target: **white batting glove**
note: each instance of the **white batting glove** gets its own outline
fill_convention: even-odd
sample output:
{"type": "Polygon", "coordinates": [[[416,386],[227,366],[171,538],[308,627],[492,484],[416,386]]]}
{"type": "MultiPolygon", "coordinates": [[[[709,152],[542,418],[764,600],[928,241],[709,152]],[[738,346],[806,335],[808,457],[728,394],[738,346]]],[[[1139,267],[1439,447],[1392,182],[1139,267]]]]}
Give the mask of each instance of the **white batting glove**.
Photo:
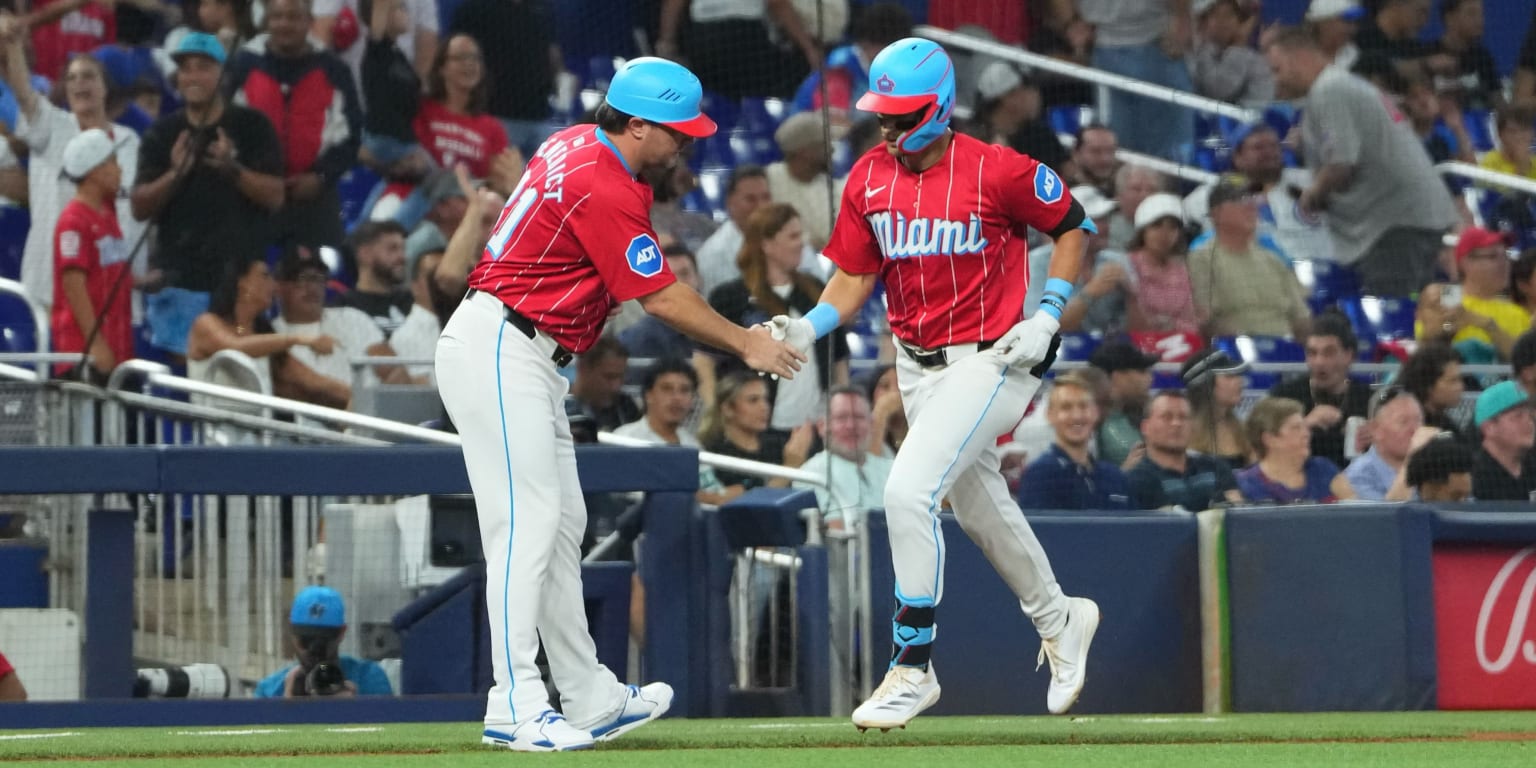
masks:
{"type": "Polygon", "coordinates": [[[994,346],[994,351],[1001,356],[1005,363],[1011,367],[1032,368],[1042,362],[1047,356],[1053,338],[1061,326],[1059,321],[1046,312],[1037,311],[1031,317],[1016,324],[999,339],[994,346]]]}
{"type": "Polygon", "coordinates": [[[786,342],[801,352],[809,354],[815,342],[815,332],[809,320],[803,318],[791,318],[786,315],[777,315],[767,323],[774,339],[786,342]]]}

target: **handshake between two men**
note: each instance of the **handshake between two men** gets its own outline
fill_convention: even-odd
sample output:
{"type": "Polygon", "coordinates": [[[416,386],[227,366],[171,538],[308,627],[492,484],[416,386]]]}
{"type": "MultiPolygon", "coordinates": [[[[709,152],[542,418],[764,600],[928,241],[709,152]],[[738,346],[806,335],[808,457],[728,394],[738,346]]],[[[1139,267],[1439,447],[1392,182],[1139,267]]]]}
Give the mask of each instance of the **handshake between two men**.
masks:
{"type": "MultiPolygon", "coordinates": [[[[1033,368],[1047,358],[1054,337],[1059,330],[1060,322],[1047,312],[1035,312],[1032,316],[1015,324],[993,346],[991,351],[1002,358],[1009,367],[1033,368]]],[[[810,320],[805,317],[792,318],[781,314],[762,324],[767,327],[775,340],[782,341],[799,351],[808,355],[818,337],[810,320]]]]}

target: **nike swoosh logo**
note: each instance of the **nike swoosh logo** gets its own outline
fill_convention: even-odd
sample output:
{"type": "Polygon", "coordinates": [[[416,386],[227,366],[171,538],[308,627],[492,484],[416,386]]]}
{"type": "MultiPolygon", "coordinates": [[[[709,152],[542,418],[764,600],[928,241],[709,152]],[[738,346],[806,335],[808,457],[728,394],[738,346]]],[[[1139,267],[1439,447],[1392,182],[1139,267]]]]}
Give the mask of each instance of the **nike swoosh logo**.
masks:
{"type": "Polygon", "coordinates": [[[864,194],[865,198],[868,199],[881,191],[887,186],[882,184],[881,187],[871,188],[866,187],[864,194]]]}

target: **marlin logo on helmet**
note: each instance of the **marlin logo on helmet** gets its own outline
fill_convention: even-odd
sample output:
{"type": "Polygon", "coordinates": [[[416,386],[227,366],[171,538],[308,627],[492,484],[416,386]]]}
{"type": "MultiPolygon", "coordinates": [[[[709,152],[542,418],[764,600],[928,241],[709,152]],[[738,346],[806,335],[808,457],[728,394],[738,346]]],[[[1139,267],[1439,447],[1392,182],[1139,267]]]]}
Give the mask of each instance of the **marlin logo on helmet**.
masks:
{"type": "Polygon", "coordinates": [[[896,140],[897,149],[906,154],[918,154],[947,133],[956,93],[954,69],[948,54],[935,42],[919,38],[905,38],[885,47],[871,62],[868,72],[876,87],[861,97],[855,106],[861,110],[886,115],[906,115],[925,110],[923,118],[896,140]]]}

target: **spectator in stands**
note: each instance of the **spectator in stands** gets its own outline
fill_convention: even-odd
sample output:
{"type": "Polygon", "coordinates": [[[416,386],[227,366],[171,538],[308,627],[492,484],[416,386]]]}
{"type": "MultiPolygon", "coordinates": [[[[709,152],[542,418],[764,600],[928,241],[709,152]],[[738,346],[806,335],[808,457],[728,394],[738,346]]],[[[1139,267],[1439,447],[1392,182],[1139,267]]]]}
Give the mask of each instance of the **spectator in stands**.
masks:
{"type": "Polygon", "coordinates": [[[1521,335],[1517,340],[1511,356],[1511,376],[1522,388],[1528,394],[1536,395],[1536,330],[1531,330],[1521,335]]]}
{"type": "Polygon", "coordinates": [[[1093,456],[1091,446],[1100,414],[1090,385],[1072,372],[1056,377],[1048,396],[1047,417],[1054,431],[1054,440],[1046,453],[1026,466],[1018,494],[1019,506],[1025,510],[1099,510],[1128,509],[1130,505],[1130,490],[1125,476],[1116,463],[1093,456]]]}
{"type": "Polygon", "coordinates": [[[1459,285],[1432,284],[1425,287],[1416,306],[1417,337],[1420,341],[1448,339],[1461,355],[1463,362],[1483,364],[1509,360],[1516,337],[1532,328],[1532,318],[1525,308],[1511,301],[1504,295],[1510,284],[1511,267],[1505,237],[1500,233],[1473,227],[1461,232],[1455,251],[1457,268],[1461,276],[1459,285]]]}
{"type": "Polygon", "coordinates": [[[1470,451],[1457,440],[1441,435],[1410,455],[1407,464],[1406,479],[1410,489],[1410,498],[1421,501],[1458,503],[1472,500],[1473,482],[1472,475],[1473,457],[1470,451]]]}
{"type": "Polygon", "coordinates": [[[338,180],[356,161],[361,136],[362,116],[358,94],[350,71],[335,54],[314,48],[306,37],[312,21],[308,0],[269,0],[266,9],[267,38],[241,50],[232,61],[226,87],[235,103],[250,106],[263,114],[276,126],[286,126],[279,138],[283,149],[285,198],[273,221],[275,238],[280,242],[339,247],[343,243],[338,180]]]}
{"type": "Polygon", "coordinates": [[[27,692],[18,676],[14,667],[2,653],[0,653],[0,702],[20,702],[28,700],[27,692]]]}
{"type": "MultiPolygon", "coordinates": [[[[618,338],[636,358],[658,359],[663,358],[695,359],[696,347],[693,340],[655,317],[647,313],[634,324],[618,333],[618,338]]],[[[694,255],[681,242],[663,247],[663,254],[669,269],[678,281],[696,290],[700,288],[694,255]]],[[[713,358],[706,362],[701,361],[694,366],[713,365],[713,358]]]]}
{"type": "Polygon", "coordinates": [[[1096,221],[1099,226],[1108,228],[1107,247],[1124,253],[1136,229],[1134,225],[1136,213],[1143,200],[1152,195],[1163,192],[1166,187],[1165,179],[1160,173],[1148,167],[1134,164],[1123,164],[1117,170],[1115,176],[1115,194],[1116,210],[1108,216],[1108,222],[1096,221]]]}
{"type": "Polygon", "coordinates": [[[907,434],[908,424],[902,402],[895,365],[885,364],[873,370],[867,377],[867,396],[872,404],[872,428],[868,449],[871,454],[882,456],[894,456],[907,434]]]}
{"type": "MultiPolygon", "coordinates": [[[[388,346],[398,356],[404,359],[434,360],[437,340],[441,334],[442,324],[437,311],[438,297],[433,287],[433,275],[443,255],[441,250],[433,250],[422,254],[410,264],[410,289],[413,303],[403,322],[390,336],[388,346]]],[[[406,366],[406,374],[412,383],[435,384],[435,367],[432,363],[406,366]]]]}
{"type": "Polygon", "coordinates": [[[687,58],[706,90],[734,100],[746,97],[789,97],[810,72],[823,66],[822,46],[804,24],[791,3],[784,0],[720,0],[708,3],[670,1],[663,4],[655,50],[659,56],[676,59],[681,55],[687,58]],[[779,47],[772,38],[775,34],[793,46],[793,50],[779,47]]]}
{"type": "MultiPolygon", "coordinates": [[[[1227,136],[1233,171],[1245,177],[1259,189],[1257,240],[1263,245],[1277,251],[1288,260],[1297,259],[1331,261],[1333,251],[1324,213],[1302,213],[1296,204],[1296,196],[1312,183],[1312,176],[1306,169],[1285,167],[1280,138],[1274,129],[1264,122],[1239,126],[1227,136]]],[[[1187,218],[1209,233],[1211,229],[1209,197],[1217,182],[1199,186],[1184,199],[1187,218]]],[[[1199,247],[1209,235],[1198,238],[1193,247],[1199,247]]]]}
{"type": "Polygon", "coordinates": [[[653,192],[651,215],[652,225],[659,235],[668,233],[677,238],[690,254],[695,254],[720,226],[708,213],[683,209],[681,200],[697,187],[697,179],[686,162],[679,161],[671,169],[657,166],[642,172],[642,177],[651,185],[653,192]]]}
{"type": "Polygon", "coordinates": [[[1443,342],[1429,342],[1419,346],[1403,365],[1396,382],[1416,398],[1424,408],[1424,424],[1455,435],[1469,446],[1476,442],[1471,432],[1452,413],[1460,406],[1465,387],[1461,371],[1462,359],[1456,350],[1443,342]]]}
{"type": "Polygon", "coordinates": [[[1311,455],[1309,430],[1303,415],[1304,405],[1288,398],[1270,397],[1258,402],[1249,414],[1246,431],[1258,457],[1256,464],[1236,473],[1239,488],[1244,498],[1253,503],[1293,504],[1298,503],[1331,503],[1355,498],[1355,493],[1347,477],[1331,462],[1321,457],[1311,455]]]}
{"type": "Polygon", "coordinates": [[[1096,434],[1099,454],[1102,459],[1127,469],[1139,462],[1143,454],[1144,443],[1139,428],[1150,393],[1153,366],[1159,359],[1143,352],[1127,341],[1107,340],[1095,349],[1089,360],[1089,364],[1105,373],[1109,382],[1109,400],[1096,434]]]}
{"type": "Polygon", "coordinates": [[[1304,214],[1327,210],[1335,260],[1358,273],[1364,293],[1381,296],[1408,296],[1432,280],[1443,232],[1458,221],[1450,196],[1396,108],[1366,82],[1332,66],[1313,39],[1303,30],[1288,28],[1274,33],[1265,51],[1281,98],[1302,98],[1301,141],[1306,164],[1314,172],[1313,184],[1301,192],[1298,203],[1304,214]]]}
{"type": "Polygon", "coordinates": [[[1189,446],[1195,450],[1221,460],[1234,470],[1246,467],[1254,461],[1253,451],[1242,422],[1235,413],[1242,401],[1248,363],[1234,360],[1218,349],[1208,348],[1193,354],[1181,367],[1180,374],[1190,400],[1192,429],[1189,446]]]}
{"type": "Polygon", "coordinates": [[[1457,100],[1466,108],[1487,110],[1502,102],[1503,84],[1496,61],[1484,41],[1484,0],[1440,0],[1439,8],[1443,36],[1435,44],[1435,54],[1425,60],[1433,76],[1435,89],[1457,100]]]}
{"type": "MultiPolygon", "coordinates": [[[[312,250],[303,246],[289,246],[277,264],[276,277],[279,314],[273,322],[275,332],[324,337],[332,340],[331,350],[323,350],[301,346],[290,351],[290,355],[318,374],[331,379],[350,393],[352,384],[356,379],[352,358],[368,356],[391,356],[395,354],[377,320],[359,309],[349,306],[325,307],[326,286],[329,270],[312,250]]],[[[406,383],[405,371],[397,365],[372,369],[379,379],[391,383],[406,383]]],[[[365,374],[365,382],[373,383],[365,374]]]]}
{"type": "Polygon", "coordinates": [[[802,112],[791,116],[778,126],[773,137],[784,158],[767,166],[765,170],[772,199],[778,203],[791,205],[799,214],[805,237],[805,245],[818,253],[828,242],[836,209],[834,201],[841,200],[846,179],[831,180],[830,173],[831,149],[826,137],[836,138],[836,134],[828,134],[826,122],[818,112],[802,112]]]}
{"type": "Polygon", "coordinates": [[[1402,71],[1424,67],[1428,58],[1436,52],[1434,46],[1420,38],[1420,34],[1430,19],[1430,0],[1379,0],[1375,7],[1373,18],[1360,28],[1355,41],[1363,56],[1377,54],[1386,56],[1402,71]]]}
{"type": "MultiPolygon", "coordinates": [[[[256,36],[256,27],[252,20],[251,0],[190,0],[183,4],[184,12],[183,25],[170,30],[163,41],[162,50],[167,57],[177,51],[184,36],[193,32],[201,32],[213,35],[224,48],[226,56],[230,56],[249,40],[256,36]]],[[[177,69],[173,62],[163,66],[163,74],[170,81],[177,69]]]]}
{"type": "Polygon", "coordinates": [[[1281,256],[1257,241],[1261,190],[1242,176],[1226,175],[1218,182],[1209,195],[1213,237],[1192,251],[1188,260],[1195,307],[1206,319],[1205,331],[1208,336],[1248,335],[1305,337],[1312,318],[1302,287],[1281,256]]]}
{"type": "MultiPolygon", "coordinates": [[[[1192,34],[1189,4],[1180,0],[1078,0],[1078,9],[1084,19],[1095,26],[1095,44],[1092,63],[1095,68],[1184,91],[1193,91],[1186,59],[1191,50],[1192,34]]],[[[1108,107],[1115,132],[1127,148],[1173,160],[1182,160],[1193,137],[1193,115],[1186,109],[1164,101],[1112,90],[1108,107]]]]}
{"type": "MultiPolygon", "coordinates": [[[[128,128],[108,120],[106,71],[97,59],[83,54],[70,59],[62,81],[63,100],[68,106],[67,112],[34,90],[25,55],[26,28],[17,17],[0,10],[0,44],[3,48],[4,77],[18,105],[15,135],[28,150],[28,195],[31,211],[30,226],[22,253],[21,280],[32,300],[48,309],[53,303],[55,280],[52,242],[59,215],[75,194],[74,184],[65,179],[62,170],[65,148],[71,139],[89,129],[100,128],[113,140],[124,185],[134,176],[138,163],[139,138],[128,128]]],[[[129,249],[140,241],[144,227],[133,220],[125,195],[126,186],[117,200],[117,218],[129,249]]]]}
{"type": "Polygon", "coordinates": [[[311,334],[277,333],[265,316],[273,301],[274,283],[263,256],[256,254],[242,254],[226,264],[226,274],[210,297],[208,309],[193,322],[186,342],[188,377],[200,381],[214,381],[211,359],[219,352],[231,348],[252,358],[261,389],[283,397],[335,407],[346,408],[351,390],[342,383],[318,374],[289,352],[299,347],[307,348],[317,354],[329,354],[337,345],[332,337],[311,334]]]}
{"type": "Polygon", "coordinates": [[[421,221],[407,237],[404,243],[406,272],[413,272],[415,262],[422,254],[446,249],[449,239],[463,220],[468,206],[468,195],[459,185],[454,173],[449,170],[439,170],[427,178],[421,186],[426,209],[421,221]]]}
{"type": "MultiPolygon", "coordinates": [[[[380,23],[378,8],[361,0],[314,0],[314,19],[309,35],[323,47],[336,53],[349,67],[355,80],[361,80],[361,62],[366,56],[366,49],[380,23]]],[[[424,76],[439,46],[438,3],[433,0],[395,0],[398,9],[388,9],[384,13],[400,15],[399,29],[389,34],[389,39],[402,53],[407,63],[424,76]]],[[[380,5],[386,4],[389,0],[381,0],[380,5]]]]}
{"type": "Polygon", "coordinates": [[[1008,146],[1045,164],[1060,173],[1066,173],[1068,156],[1054,130],[1043,120],[1040,87],[1033,76],[1024,76],[1012,62],[993,61],[978,76],[976,105],[972,118],[968,123],[970,134],[989,143],[1008,146]]]}
{"type": "Polygon", "coordinates": [[[297,662],[264,678],[256,686],[254,696],[258,698],[285,698],[320,695],[354,696],[391,695],[395,692],[383,668],[376,662],[339,653],[339,645],[347,630],[344,603],[341,594],[331,587],[307,586],[297,594],[289,614],[289,642],[297,662]],[[337,691],[329,693],[311,688],[323,682],[324,676],[312,674],[316,667],[323,664],[338,667],[344,678],[337,691]]]}
{"type": "MultiPolygon", "coordinates": [[[[717,384],[713,398],[704,415],[699,437],[706,450],[740,458],[795,468],[803,464],[808,457],[814,434],[813,424],[805,423],[787,434],[770,428],[771,410],[765,379],[748,372],[740,372],[723,377],[717,384]]],[[[728,486],[741,486],[746,490],[763,486],[788,487],[788,480],[772,480],[720,468],[716,474],[720,482],[728,486]]]]}
{"type": "Polygon", "coordinates": [[[870,401],[862,390],[849,387],[837,387],[829,393],[829,415],[816,420],[816,428],[824,446],[822,450],[810,456],[800,468],[828,480],[828,487],[796,482],[796,487],[814,490],[826,525],[829,529],[842,529],[862,521],[867,510],[884,508],[883,494],[894,462],[893,457],[872,453],[868,448],[873,426],[870,401]]]}
{"type": "Polygon", "coordinates": [[[1106,197],[1112,197],[1114,193],[1115,174],[1119,164],[1116,154],[1119,147],[1116,132],[1105,125],[1094,123],[1080,127],[1074,139],[1072,154],[1072,172],[1069,177],[1073,186],[1088,185],[1095,187],[1106,197]]]}
{"type": "Polygon", "coordinates": [[[569,390],[599,431],[612,431],[621,425],[638,420],[642,416],[638,406],[622,389],[630,354],[629,350],[612,337],[603,337],[577,359],[575,378],[569,390]]]}
{"type": "Polygon", "coordinates": [[[1262,107],[1267,106],[1274,96],[1274,80],[1261,55],[1247,43],[1249,13],[1238,0],[1195,0],[1192,4],[1198,25],[1198,37],[1190,57],[1190,73],[1196,93],[1226,102],[1262,107]]]}
{"type": "Polygon", "coordinates": [[[1370,449],[1352,460],[1344,472],[1360,499],[1374,501],[1402,501],[1410,499],[1410,487],[1407,476],[1407,468],[1413,453],[1435,439],[1441,433],[1434,427],[1423,426],[1423,409],[1414,397],[1400,387],[1390,386],[1383,389],[1372,399],[1369,419],[1370,449]]]}
{"type": "Polygon", "coordinates": [[[1134,509],[1181,508],[1188,511],[1199,511],[1223,504],[1237,504],[1243,501],[1231,468],[1222,459],[1190,449],[1192,418],[1191,405],[1183,391],[1167,389],[1151,398],[1141,429],[1146,438],[1146,456],[1126,474],[1134,509]]]}
{"type": "Polygon", "coordinates": [[[406,286],[405,229],[395,221],[369,221],[359,225],[349,238],[355,255],[358,272],[356,286],[341,297],[340,305],[358,309],[372,319],[386,338],[403,322],[412,304],[412,298],[406,286]]]}
{"type": "Polygon", "coordinates": [[[854,105],[869,88],[867,63],[887,45],[912,35],[913,20],[906,7],[896,2],[874,2],[857,13],[849,30],[850,45],[835,48],[827,54],[825,62],[817,68],[800,84],[793,101],[794,111],[820,111],[824,97],[834,125],[849,125],[856,116],[854,105]]]}
{"type": "MultiPolygon", "coordinates": [[[[374,207],[390,182],[416,184],[433,168],[433,161],[421,145],[413,129],[413,122],[418,114],[421,92],[421,79],[415,67],[395,40],[410,32],[412,23],[405,0],[363,0],[359,10],[368,21],[367,32],[360,68],[355,69],[365,110],[358,161],[382,177],[362,207],[364,215],[381,219],[374,207]]],[[[390,215],[409,229],[414,227],[426,205],[424,195],[413,193],[398,204],[390,215]]],[[[326,29],[327,36],[335,19],[316,14],[315,26],[326,29]]],[[[342,3],[342,12],[349,15],[353,10],[342,3]]]]}
{"type": "Polygon", "coordinates": [[[1496,112],[1497,146],[1483,156],[1480,164],[1489,170],[1528,178],[1536,178],[1536,163],[1533,163],[1532,144],[1536,137],[1536,105],[1520,103],[1500,107],[1496,112]]]}
{"type": "Polygon", "coordinates": [[[1365,18],[1365,11],[1356,0],[1311,0],[1304,19],[1306,29],[1318,42],[1320,49],[1329,62],[1345,70],[1352,68],[1359,56],[1359,50],[1355,43],[1359,22],[1365,18]]]}
{"type": "MultiPolygon", "coordinates": [[[[1288,378],[1276,384],[1269,392],[1269,397],[1293,400],[1303,405],[1305,425],[1311,430],[1311,455],[1329,460],[1339,467],[1347,465],[1344,438],[1345,423],[1350,417],[1368,417],[1371,390],[1368,384],[1350,377],[1349,370],[1356,359],[1358,342],[1348,318],[1336,310],[1328,310],[1318,315],[1304,341],[1306,374],[1288,378]]],[[[1414,391],[1415,397],[1424,402],[1419,393],[1414,391]]]]}
{"type": "Polygon", "coordinates": [[[260,112],[225,100],[219,89],[225,62],[225,46],[210,34],[194,31],[183,36],[173,56],[176,66],[174,81],[185,108],[160,118],[146,134],[130,199],[134,218],[156,223],[159,231],[150,254],[151,277],[158,288],[146,298],[146,318],[152,344],[178,357],[185,356],[191,324],[208,309],[210,296],[231,263],[263,258],[271,239],[266,217],[282,205],[285,197],[282,150],[272,123],[260,112]]]}
{"type": "Polygon", "coordinates": [[[1519,305],[1536,319],[1536,248],[1526,248],[1511,266],[1510,276],[1509,295],[1513,302],[1519,305]]]}
{"type": "Polygon", "coordinates": [[[1518,57],[1511,83],[1511,103],[1536,103],[1536,14],[1533,14],[1518,57]]]}
{"type": "Polygon", "coordinates": [[[1402,110],[1409,119],[1416,135],[1435,164],[1450,161],[1477,163],[1475,147],[1466,129],[1462,110],[1455,97],[1437,92],[1435,84],[1428,76],[1414,75],[1406,79],[1406,88],[1401,101],[1402,110]]]}
{"type": "MultiPolygon", "coordinates": [[[[1117,203],[1104,197],[1094,186],[1080,186],[1071,189],[1074,198],[1089,217],[1100,224],[1096,231],[1090,233],[1073,295],[1061,317],[1061,329],[1065,332],[1090,332],[1112,335],[1126,329],[1135,310],[1136,286],[1125,253],[1108,248],[1107,222],[1117,203]]],[[[1033,313],[1039,305],[1048,276],[1053,245],[1046,243],[1029,251],[1030,276],[1025,303],[1026,314],[1033,313]]]]}
{"type": "Polygon", "coordinates": [[[1158,193],[1140,202],[1134,221],[1136,229],[1127,246],[1130,251],[1127,257],[1136,289],[1129,320],[1130,331],[1201,334],[1203,320],[1195,308],[1188,266],[1182,201],[1174,194],[1158,193]]]}
{"type": "Polygon", "coordinates": [[[57,282],[52,293],[51,335],[54,352],[83,354],[71,377],[102,384],[118,364],[134,356],[131,304],[128,255],[114,208],[121,181],[112,141],[103,130],[94,127],[70,139],[63,154],[63,174],[77,187],[73,199],[60,211],[53,238],[57,282]]]}
{"type": "Polygon", "coordinates": [[[26,9],[30,11],[27,17],[37,72],[50,80],[59,80],[72,60],[101,46],[115,41],[117,34],[115,13],[112,6],[86,0],[32,0],[26,9]]]}
{"type": "MultiPolygon", "coordinates": [[[[453,13],[449,31],[449,44],[454,36],[468,35],[486,58],[482,61],[465,56],[469,50],[461,47],[455,69],[483,68],[485,80],[495,85],[482,107],[502,122],[506,142],[530,159],[552,131],[550,99],[557,77],[564,68],[549,0],[464,0],[453,13]]],[[[450,53],[444,45],[438,52],[439,58],[447,59],[450,53]]],[[[505,194],[512,191],[508,188],[498,190],[505,194]]]]}
{"type": "MultiPolygon", "coordinates": [[[[615,435],[650,441],[657,444],[676,445],[697,449],[701,447],[698,437],[685,425],[693,411],[697,399],[698,375],[686,358],[661,357],[646,369],[642,383],[642,394],[645,407],[644,417],[613,430],[615,435]]],[[[745,490],[740,484],[727,487],[720,482],[713,467],[700,462],[698,501],[705,504],[722,504],[740,495],[745,490]]]]}
{"type": "Polygon", "coordinates": [[[1480,501],[1536,501],[1536,427],[1536,411],[1532,410],[1530,398],[1514,381],[1503,381],[1479,394],[1475,409],[1475,422],[1481,437],[1481,446],[1474,459],[1472,474],[1472,493],[1480,501]]]}
{"type": "MultiPolygon", "coordinates": [[[[737,261],[741,276],[710,291],[709,303],[722,316],[745,327],[768,321],[774,315],[802,316],[815,307],[824,286],[819,280],[795,269],[803,253],[803,232],[796,209],[784,203],[771,203],[756,209],[746,221],[745,236],[737,261]]],[[[833,385],[846,385],[849,375],[849,350],[844,333],[831,333],[817,340],[807,360],[793,380],[769,380],[769,395],[773,411],[772,428],[788,431],[811,421],[822,411],[825,395],[833,385]]],[[[720,374],[741,369],[735,357],[718,354],[700,356],[697,361],[705,392],[713,392],[713,383],[720,374]]]]}
{"type": "Polygon", "coordinates": [[[716,287],[740,276],[736,261],[742,244],[743,232],[748,218],[755,210],[772,202],[770,185],[764,167],[746,164],[733,169],[726,183],[724,201],[727,220],[706,240],[697,253],[700,277],[705,296],[716,287]]]}
{"type": "MultiPolygon", "coordinates": [[[[452,34],[438,52],[427,78],[427,89],[414,123],[416,136],[438,167],[449,169],[465,163],[471,177],[484,180],[502,195],[510,194],[525,167],[524,158],[531,158],[547,133],[534,142],[532,149],[524,150],[506,121],[498,121],[490,100],[491,75],[483,61],[483,49],[472,32],[460,31],[452,34]]],[[[528,136],[538,136],[541,132],[518,126],[528,136]]],[[[504,81],[497,80],[497,88],[504,87],[504,81]]]]}

